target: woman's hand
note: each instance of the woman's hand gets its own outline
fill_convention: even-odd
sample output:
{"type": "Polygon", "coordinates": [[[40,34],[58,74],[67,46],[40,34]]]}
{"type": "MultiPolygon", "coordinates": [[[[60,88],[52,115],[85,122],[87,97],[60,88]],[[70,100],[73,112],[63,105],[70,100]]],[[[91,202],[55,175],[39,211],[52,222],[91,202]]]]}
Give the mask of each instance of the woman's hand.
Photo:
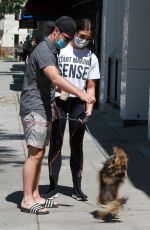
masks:
{"type": "Polygon", "coordinates": [[[79,96],[79,98],[83,101],[87,102],[89,104],[94,104],[96,100],[95,97],[95,96],[89,94],[84,92],[81,92],[79,96]]]}
{"type": "Polygon", "coordinates": [[[91,110],[86,110],[85,112],[86,116],[91,116],[92,112],[91,110]]]}

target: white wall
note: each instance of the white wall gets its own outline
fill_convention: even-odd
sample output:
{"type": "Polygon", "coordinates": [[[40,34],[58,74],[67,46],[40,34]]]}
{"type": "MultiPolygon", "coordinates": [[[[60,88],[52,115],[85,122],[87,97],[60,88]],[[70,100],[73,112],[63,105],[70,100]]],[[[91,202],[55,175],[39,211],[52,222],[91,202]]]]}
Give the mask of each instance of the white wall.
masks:
{"type": "Polygon", "coordinates": [[[150,39],[150,0],[127,0],[125,19],[124,29],[123,52],[123,68],[121,86],[122,90],[121,99],[121,117],[125,120],[147,120],[148,118],[149,89],[150,69],[150,45],[149,47],[150,39]]]}
{"type": "Polygon", "coordinates": [[[19,41],[24,41],[28,33],[27,29],[19,29],[19,21],[17,21],[15,20],[15,16],[13,15],[5,15],[4,24],[4,33],[2,37],[2,47],[14,47],[14,36],[15,34],[19,34],[19,41]]]}

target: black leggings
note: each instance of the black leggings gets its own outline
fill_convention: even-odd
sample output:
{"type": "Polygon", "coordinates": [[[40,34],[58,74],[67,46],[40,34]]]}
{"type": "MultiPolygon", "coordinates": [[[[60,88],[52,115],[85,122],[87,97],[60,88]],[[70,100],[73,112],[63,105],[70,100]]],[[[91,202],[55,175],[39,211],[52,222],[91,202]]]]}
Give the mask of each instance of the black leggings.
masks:
{"type": "MultiPolygon", "coordinates": [[[[80,123],[79,121],[69,120],[69,132],[70,138],[69,143],[70,141],[70,149],[71,153],[70,158],[70,165],[72,176],[81,176],[83,167],[83,141],[85,130],[85,126],[80,123]]],[[[62,161],[61,152],[63,141],[64,133],[67,119],[61,118],[56,120],[52,123],[52,130],[50,142],[50,146],[48,158],[49,170],[49,176],[52,177],[58,177],[59,175],[60,170],[62,161]]],[[[83,115],[85,111],[85,104],[78,98],[68,98],[66,102],[58,98],[56,98],[56,103],[61,117],[63,117],[67,118],[67,114],[69,114],[69,118],[76,119],[82,118],[83,115]]]]}

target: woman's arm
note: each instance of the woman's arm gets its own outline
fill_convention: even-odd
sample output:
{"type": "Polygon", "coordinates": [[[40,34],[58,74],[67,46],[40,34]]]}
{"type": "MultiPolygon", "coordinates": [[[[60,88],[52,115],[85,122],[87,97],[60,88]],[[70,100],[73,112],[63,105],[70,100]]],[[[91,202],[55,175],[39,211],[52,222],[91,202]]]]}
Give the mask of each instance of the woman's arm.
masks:
{"type": "MultiPolygon", "coordinates": [[[[95,92],[96,80],[88,80],[87,83],[87,93],[91,96],[95,98],[95,92]]],[[[93,103],[88,104],[90,103],[86,103],[86,111],[85,112],[87,116],[92,114],[93,108],[95,102],[93,103]]]]}

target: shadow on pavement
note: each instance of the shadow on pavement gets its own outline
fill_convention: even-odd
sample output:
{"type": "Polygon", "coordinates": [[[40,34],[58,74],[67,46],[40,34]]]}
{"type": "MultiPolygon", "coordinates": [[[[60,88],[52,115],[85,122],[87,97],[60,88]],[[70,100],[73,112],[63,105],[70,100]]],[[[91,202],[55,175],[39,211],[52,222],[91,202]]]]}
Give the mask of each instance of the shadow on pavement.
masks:
{"type": "MultiPolygon", "coordinates": [[[[0,165],[9,164],[13,164],[14,167],[17,167],[23,164],[23,161],[17,161],[13,159],[17,159],[17,155],[13,153],[17,152],[15,151],[17,150],[8,147],[9,146],[0,146],[0,165]]],[[[0,141],[4,141],[5,144],[7,143],[5,141],[9,141],[20,140],[24,139],[24,135],[20,134],[16,134],[10,133],[12,134],[7,133],[2,130],[0,130],[0,141]]],[[[1,172],[5,170],[4,169],[0,169],[1,172]]]]}
{"type": "MultiPolygon", "coordinates": [[[[11,149],[10,149],[7,147],[1,146],[0,149],[0,155],[5,154],[4,157],[8,156],[6,155],[6,151],[7,153],[10,152],[15,152],[15,150],[11,149]]],[[[1,165],[1,161],[0,163],[1,165]]]]}
{"type": "Polygon", "coordinates": [[[26,65],[25,64],[17,63],[19,64],[13,64],[11,69],[10,67],[11,72],[12,71],[21,71],[25,72],[26,68],[26,65]]]}
{"type": "Polygon", "coordinates": [[[150,195],[150,185],[149,181],[150,175],[150,160],[147,156],[140,152],[126,140],[122,138],[119,135],[119,133],[115,132],[114,128],[109,126],[106,121],[102,119],[100,115],[99,118],[93,116],[93,119],[89,120],[88,127],[92,135],[103,148],[107,153],[108,155],[112,155],[112,147],[115,146],[122,147],[127,154],[129,159],[128,172],[128,177],[135,187],[141,190],[147,194],[149,197],[150,195]]]}
{"type": "Polygon", "coordinates": [[[0,132],[0,140],[18,140],[22,139],[20,140],[24,139],[24,135],[22,134],[7,134],[3,132],[0,132]]]}
{"type": "Polygon", "coordinates": [[[104,223],[120,223],[123,222],[119,219],[111,218],[113,217],[109,216],[104,220],[102,220],[100,219],[98,210],[96,210],[92,212],[89,213],[93,216],[94,219],[100,220],[97,222],[104,223]]]}
{"type": "MultiPolygon", "coordinates": [[[[66,196],[70,196],[71,198],[72,191],[72,187],[60,185],[58,185],[58,193],[60,193],[66,196]]],[[[49,185],[41,185],[39,186],[40,194],[46,194],[47,193],[49,189],[49,185]]]]}
{"type": "Polygon", "coordinates": [[[12,65],[12,68],[10,69],[12,74],[13,82],[14,83],[10,84],[10,90],[17,91],[22,91],[23,82],[25,69],[26,69],[26,65],[24,64],[16,64],[12,65]]]}
{"type": "Polygon", "coordinates": [[[60,193],[67,196],[71,196],[72,192],[72,187],[68,186],[60,185],[58,187],[59,193],[60,193]]]}
{"type": "Polygon", "coordinates": [[[14,203],[18,205],[20,205],[21,202],[23,197],[23,192],[21,191],[16,191],[12,193],[7,196],[6,195],[6,199],[5,197],[6,201],[14,203]]]}
{"type": "Polygon", "coordinates": [[[11,165],[11,167],[22,167],[22,166],[24,163],[24,161],[19,161],[21,160],[16,161],[17,155],[14,154],[16,151],[12,149],[6,148],[8,147],[0,147],[0,164],[1,168],[0,169],[0,173],[6,172],[5,171],[5,165],[11,165]]]}
{"type": "MultiPolygon", "coordinates": [[[[17,191],[13,192],[7,195],[5,199],[6,199],[6,201],[14,203],[18,205],[21,203],[23,196],[23,191],[17,191]]],[[[58,189],[59,193],[63,194],[67,196],[71,196],[71,194],[72,188],[70,187],[64,186],[60,186],[59,184],[58,189]]],[[[39,187],[40,191],[40,194],[44,195],[48,190],[48,187],[50,186],[44,185],[40,185],[39,187]]],[[[63,204],[59,204],[59,206],[64,206],[69,207],[74,205],[63,204]]]]}

